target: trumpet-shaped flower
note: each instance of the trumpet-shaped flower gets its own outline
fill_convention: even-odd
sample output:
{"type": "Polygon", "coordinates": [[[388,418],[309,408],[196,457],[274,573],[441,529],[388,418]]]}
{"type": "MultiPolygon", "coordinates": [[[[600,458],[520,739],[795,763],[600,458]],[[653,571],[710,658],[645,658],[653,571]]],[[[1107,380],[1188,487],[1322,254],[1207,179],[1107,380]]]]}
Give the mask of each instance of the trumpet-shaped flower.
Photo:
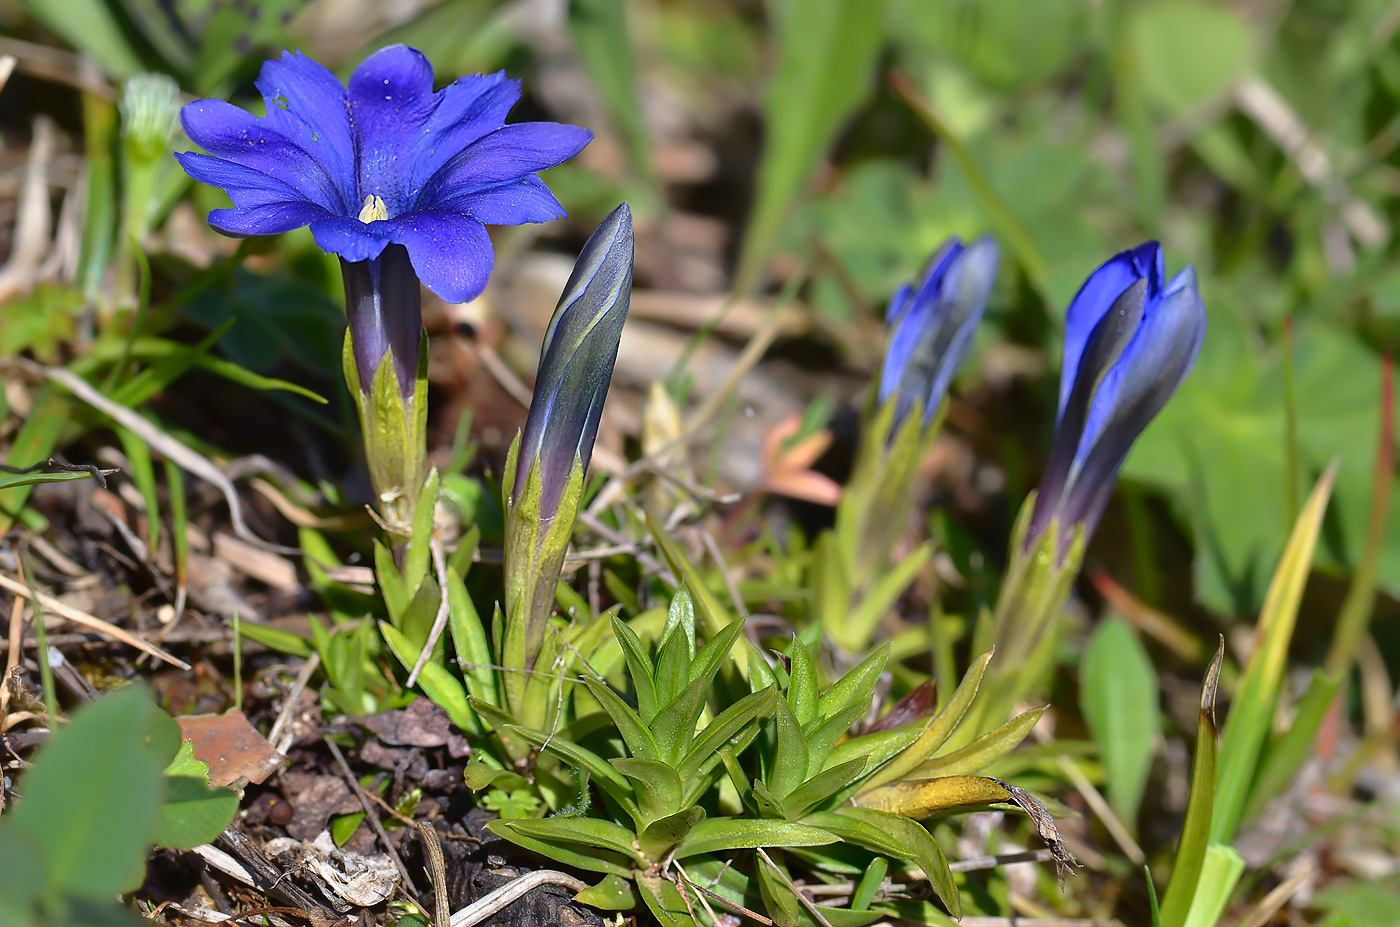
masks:
{"type": "Polygon", "coordinates": [[[482,291],[494,261],[485,225],[541,222],[561,217],[564,210],[535,173],[573,158],[592,138],[592,132],[574,126],[540,122],[504,125],[504,118],[520,97],[519,84],[502,73],[464,77],[434,92],[432,67],[421,52],[399,44],[378,50],[359,66],[345,86],[325,67],[296,51],[266,62],[256,83],[267,107],[261,118],[221,100],[201,99],[185,106],[180,119],[189,137],[208,152],[176,155],[193,179],[226,189],[235,207],[211,212],[209,222],[230,236],[267,235],[309,225],[318,245],[351,263],[375,259],[391,244],[403,245],[420,280],[449,303],[471,300],[482,291]]]}
{"type": "Polygon", "coordinates": [[[1112,257],[1089,277],[1068,308],[1056,432],[1025,542],[1028,549],[1055,520],[1059,526],[1061,555],[1076,526],[1091,534],[1101,515],[1132,444],[1185,379],[1196,361],[1205,334],[1206,312],[1190,265],[1166,282],[1163,253],[1158,242],[1150,242],[1112,257]]]}
{"type": "Polygon", "coordinates": [[[887,321],[891,334],[882,369],[878,395],[881,405],[893,397],[896,404],[894,428],[898,427],[917,405],[921,406],[925,426],[932,420],[952,379],[969,351],[974,330],[981,318],[996,274],[999,255],[995,242],[987,236],[965,247],[956,236],[933,255],[921,280],[903,286],[893,295],[887,310],[887,321]]]}

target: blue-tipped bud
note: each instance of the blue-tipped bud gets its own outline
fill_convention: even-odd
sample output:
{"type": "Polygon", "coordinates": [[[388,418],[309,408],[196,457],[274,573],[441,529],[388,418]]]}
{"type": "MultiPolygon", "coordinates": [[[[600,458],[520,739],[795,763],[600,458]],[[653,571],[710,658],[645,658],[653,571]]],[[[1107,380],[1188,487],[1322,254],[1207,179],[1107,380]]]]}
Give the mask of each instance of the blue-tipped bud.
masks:
{"type": "Polygon", "coordinates": [[[1029,549],[1054,521],[1060,527],[1059,555],[1080,524],[1087,539],[1096,526],[1132,444],[1189,374],[1201,349],[1207,317],[1190,265],[1167,283],[1162,249],[1155,241],[1112,257],[1091,275],[1068,308],[1056,433],[1024,544],[1029,549]]]}
{"type": "Polygon", "coordinates": [[[532,468],[538,460],[541,492],[539,517],[547,520],[553,517],[576,462],[587,469],[609,387],[631,295],[634,250],[631,209],[625,202],[608,216],[585,244],[545,334],[532,401],[522,435],[512,493],[518,503],[532,468]]]}
{"type": "Polygon", "coordinates": [[[892,298],[886,314],[891,334],[881,374],[877,400],[882,404],[893,398],[896,403],[894,431],[917,405],[921,407],[925,426],[932,420],[954,375],[968,354],[976,326],[981,318],[998,269],[999,251],[994,241],[986,236],[966,247],[955,237],[934,254],[921,280],[902,286],[892,298]]]}

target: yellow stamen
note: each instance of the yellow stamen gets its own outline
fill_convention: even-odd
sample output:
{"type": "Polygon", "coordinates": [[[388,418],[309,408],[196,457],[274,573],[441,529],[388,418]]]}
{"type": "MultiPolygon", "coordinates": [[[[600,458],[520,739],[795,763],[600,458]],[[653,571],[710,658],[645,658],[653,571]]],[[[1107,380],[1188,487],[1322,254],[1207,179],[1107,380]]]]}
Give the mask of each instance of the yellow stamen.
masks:
{"type": "Polygon", "coordinates": [[[359,220],[367,224],[376,221],[386,220],[389,218],[384,201],[378,195],[368,195],[365,199],[361,210],[358,216],[359,220]]]}

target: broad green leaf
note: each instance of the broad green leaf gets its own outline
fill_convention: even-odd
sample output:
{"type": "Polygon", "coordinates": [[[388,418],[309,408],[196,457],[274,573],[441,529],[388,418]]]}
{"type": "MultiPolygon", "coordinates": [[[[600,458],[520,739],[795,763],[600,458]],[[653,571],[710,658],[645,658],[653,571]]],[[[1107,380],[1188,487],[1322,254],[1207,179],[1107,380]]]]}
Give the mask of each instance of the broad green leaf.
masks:
{"type": "Polygon", "coordinates": [[[735,289],[742,294],[755,287],[792,205],[827,152],[839,130],[871,92],[881,36],[882,0],[775,0],[771,4],[777,59],[764,99],[765,141],[759,165],[754,205],[745,233],[735,289]]]}
{"type": "Polygon", "coordinates": [[[365,812],[361,811],[334,816],[330,823],[330,833],[333,841],[337,847],[343,847],[353,835],[366,816],[365,812]]]}
{"type": "Polygon", "coordinates": [[[633,782],[633,787],[640,816],[638,826],[644,826],[657,819],[676,813],[682,807],[682,782],[673,767],[659,761],[625,758],[609,760],[615,769],[633,782]]]}
{"type": "Polygon", "coordinates": [[[1258,621],[1255,645],[1231,704],[1220,745],[1218,786],[1210,837],[1215,844],[1231,841],[1240,825],[1258,769],[1259,758],[1269,734],[1305,583],[1311,570],[1313,555],[1336,473],[1335,465],[1323,474],[1301,512],[1276,571],[1258,621]]]}
{"type": "Polygon", "coordinates": [[[34,907],[47,889],[49,872],[43,849],[37,840],[18,827],[0,826],[0,923],[26,925],[34,922],[34,907]]]}
{"type": "Polygon", "coordinates": [[[587,888],[575,895],[575,900],[594,908],[602,910],[624,911],[633,909],[639,902],[636,892],[630,880],[618,875],[610,874],[596,884],[587,888]]]}
{"type": "Polygon", "coordinates": [[[1136,831],[1136,819],[1159,730],[1159,692],[1155,669],[1136,633],[1122,621],[1112,618],[1103,621],[1090,636],[1081,666],[1081,706],[1104,763],[1107,797],[1115,812],[1129,828],[1136,831]]]}
{"type": "Polygon", "coordinates": [[[201,775],[166,775],[164,779],[165,789],[153,842],[166,848],[184,850],[212,841],[231,823],[238,810],[239,797],[227,789],[210,787],[207,778],[207,764],[198,764],[206,767],[201,775]]]}
{"type": "Polygon", "coordinates": [[[956,919],[961,915],[960,900],[945,856],[941,848],[922,825],[901,816],[871,809],[843,808],[836,812],[821,812],[807,816],[806,821],[835,834],[843,840],[863,846],[889,856],[913,861],[922,868],[938,896],[956,919]]]}
{"type": "Polygon", "coordinates": [[[140,56],[127,40],[110,6],[100,0],[25,0],[23,5],[30,16],[61,37],[75,49],[87,55],[110,76],[119,79],[133,76],[145,70],[140,56]]]}
{"type": "Polygon", "coordinates": [[[760,847],[817,846],[833,843],[837,838],[831,833],[819,827],[786,821],[731,818],[709,818],[695,825],[676,852],[676,858],[681,859],[702,854],[760,847]]]}
{"type": "Polygon", "coordinates": [[[10,825],[40,846],[48,865],[49,890],[102,902],[118,893],[133,890],[142,882],[146,853],[157,826],[162,787],[161,773],[178,747],[157,748],[151,723],[164,713],[153,705],[148,689],[138,683],[119,690],[81,707],[39,752],[17,789],[26,798],[5,816],[10,825]]]}
{"type": "Polygon", "coordinates": [[[1147,92],[1161,105],[1179,114],[1201,107],[1225,94],[1251,69],[1260,43],[1249,23],[1231,6],[1195,0],[1155,0],[1132,5],[1128,27],[1130,48],[1147,92]],[[1192,48],[1190,56],[1181,54],[1182,48],[1192,48]]]}
{"type": "Polygon", "coordinates": [[[654,863],[660,862],[694,827],[705,819],[706,815],[702,807],[692,806],[652,822],[638,835],[637,842],[644,857],[654,863]]]}
{"type": "Polygon", "coordinates": [[[683,777],[690,777],[697,768],[738,736],[744,729],[770,713],[774,704],[778,699],[776,688],[771,687],[745,696],[722,711],[698,734],[690,751],[676,768],[683,777]]]}
{"type": "Polygon", "coordinates": [[[630,785],[610,764],[597,754],[565,738],[511,724],[504,724],[504,730],[529,743],[555,753],[571,763],[586,768],[593,780],[606,790],[613,799],[619,802],[630,815],[635,817],[637,812],[630,785]]]}

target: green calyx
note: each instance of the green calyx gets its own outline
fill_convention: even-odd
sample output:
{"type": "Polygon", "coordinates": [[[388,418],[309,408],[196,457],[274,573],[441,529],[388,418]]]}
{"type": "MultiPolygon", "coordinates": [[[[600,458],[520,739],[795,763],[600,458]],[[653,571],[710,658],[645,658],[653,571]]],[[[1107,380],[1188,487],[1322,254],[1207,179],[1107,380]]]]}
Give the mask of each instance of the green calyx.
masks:
{"type": "Polygon", "coordinates": [[[545,632],[554,604],[556,591],[582,495],[584,479],[583,461],[576,458],[553,515],[547,519],[541,515],[542,485],[539,459],[531,461],[523,486],[517,488],[515,479],[521,444],[519,433],[508,454],[503,485],[503,503],[505,510],[505,623],[501,631],[501,651],[504,665],[511,670],[505,683],[511,704],[518,704],[524,693],[527,673],[535,667],[544,644],[545,632]]]}
{"type": "Polygon", "coordinates": [[[417,499],[426,475],[427,352],[426,333],[422,333],[422,346],[417,375],[411,389],[405,390],[399,382],[392,349],[386,350],[373,377],[370,394],[363,392],[354,355],[351,330],[347,330],[342,353],[345,380],[356,402],[369,472],[376,499],[376,509],[385,528],[394,538],[407,539],[412,533],[417,499]]]}

